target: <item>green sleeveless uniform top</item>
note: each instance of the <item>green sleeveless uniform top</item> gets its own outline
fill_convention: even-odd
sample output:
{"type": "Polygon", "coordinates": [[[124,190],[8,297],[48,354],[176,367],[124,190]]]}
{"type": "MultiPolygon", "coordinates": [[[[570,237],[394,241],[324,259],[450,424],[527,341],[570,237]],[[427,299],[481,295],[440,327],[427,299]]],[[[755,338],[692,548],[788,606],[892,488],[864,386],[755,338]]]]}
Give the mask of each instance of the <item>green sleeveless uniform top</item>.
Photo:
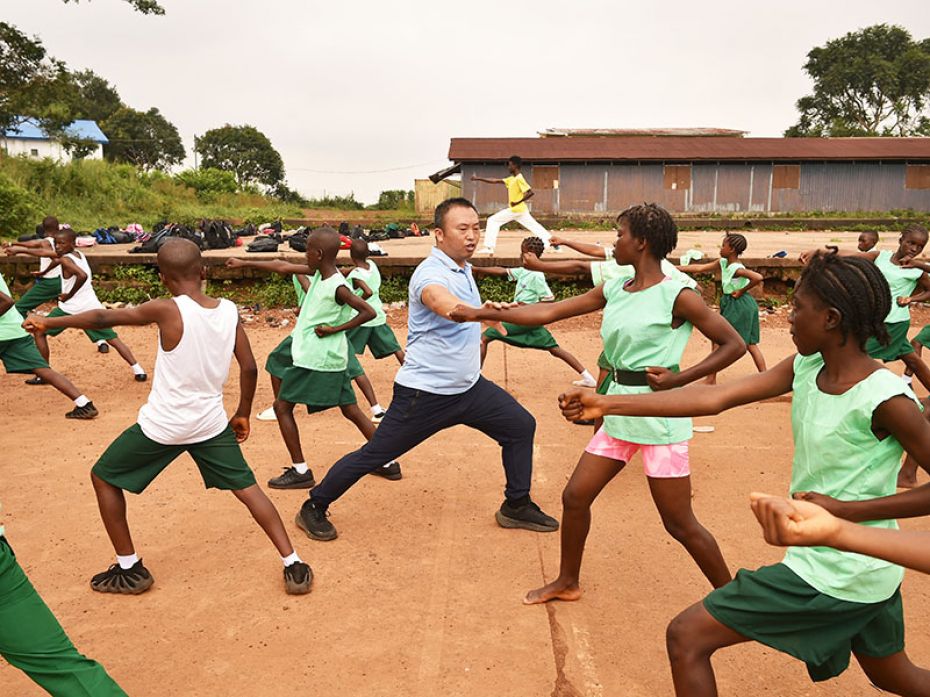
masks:
{"type": "Polygon", "coordinates": [[[306,294],[298,278],[298,274],[293,274],[291,277],[297,299],[297,307],[300,308],[301,307],[306,294]]]}
{"type": "Polygon", "coordinates": [[[720,258],[722,292],[726,295],[732,295],[734,291],[741,290],[750,284],[750,279],[736,276],[737,269],[746,268],[742,263],[737,262],[730,265],[726,259],[720,258]]]}
{"type": "Polygon", "coordinates": [[[335,273],[327,279],[322,279],[319,270],[310,278],[310,286],[303,301],[293,334],[292,353],[293,364],[298,367],[323,372],[338,372],[345,371],[348,365],[348,344],[345,332],[340,332],[324,337],[317,336],[314,330],[316,326],[325,325],[336,326],[347,322],[355,311],[347,305],[338,303],[334,297],[339,287],[348,285],[341,273],[335,273]]]}
{"type": "Polygon", "coordinates": [[[888,250],[880,251],[874,263],[885,277],[891,289],[891,309],[884,322],[889,324],[910,321],[910,312],[908,306],[900,307],[897,303],[898,298],[912,295],[918,281],[924,273],[922,270],[914,268],[904,268],[892,262],[892,252],[888,250]]]}
{"type": "MultiPolygon", "coordinates": [[[[625,285],[633,280],[621,277],[608,280],[602,288],[608,303],[604,310],[601,331],[605,356],[613,368],[632,371],[642,371],[651,365],[677,369],[692,331],[692,325],[687,322],[676,328],[672,328],[674,304],[678,296],[687,286],[679,280],[666,277],[662,282],[638,292],[627,292],[625,285]]],[[[692,436],[692,420],[687,418],[605,416],[604,427],[609,436],[634,443],[662,445],[688,441],[692,436]]],[[[651,387],[623,385],[612,382],[607,394],[638,394],[651,392],[651,387]]]]}
{"type": "MultiPolygon", "coordinates": [[[[7,341],[22,338],[30,335],[21,326],[24,320],[20,312],[16,309],[15,305],[11,305],[9,309],[0,316],[0,341],[7,341]]],[[[12,298],[12,296],[4,278],[0,274],[0,292],[12,298]]]]}
{"type": "MultiPolygon", "coordinates": [[[[372,327],[384,325],[386,322],[386,315],[383,308],[383,304],[380,298],[380,290],[382,283],[382,277],[379,269],[373,261],[368,260],[369,269],[367,270],[357,267],[353,268],[346,278],[349,283],[350,288],[352,288],[351,280],[356,277],[367,284],[373,293],[366,301],[375,311],[377,317],[361,326],[372,327]]],[[[361,296],[361,291],[354,291],[356,294],[361,296]]]]}
{"type": "MultiPolygon", "coordinates": [[[[813,491],[843,500],[863,500],[895,494],[897,477],[903,448],[892,435],[878,441],[872,430],[873,413],[877,407],[891,398],[901,395],[918,401],[901,379],[882,367],[840,395],[826,394],[818,388],[816,380],[824,365],[823,357],[818,353],[807,356],[797,355],[794,360],[792,411],[792,425],[795,448],[790,492],[813,491]]],[[[903,568],[875,558],[825,547],[789,547],[783,563],[819,592],[844,601],[864,603],[880,602],[892,596],[902,581],[903,568]]],[[[897,529],[897,523],[893,520],[862,523],[872,527],[897,529]]]]}

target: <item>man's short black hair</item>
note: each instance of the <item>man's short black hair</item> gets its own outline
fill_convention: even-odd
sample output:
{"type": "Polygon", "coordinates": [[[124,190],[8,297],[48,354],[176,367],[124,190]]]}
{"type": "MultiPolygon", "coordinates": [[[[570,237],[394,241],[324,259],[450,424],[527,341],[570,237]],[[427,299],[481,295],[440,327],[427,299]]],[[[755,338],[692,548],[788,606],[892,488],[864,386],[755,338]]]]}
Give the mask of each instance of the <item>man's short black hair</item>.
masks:
{"type": "Polygon", "coordinates": [[[434,227],[442,230],[447,212],[452,208],[457,207],[464,207],[472,209],[477,213],[477,210],[472,202],[465,198],[461,197],[446,199],[436,207],[434,215],[434,227]]]}
{"type": "Polygon", "coordinates": [[[514,164],[517,168],[521,168],[523,163],[522,158],[516,155],[513,155],[508,158],[508,162],[514,164]]]}

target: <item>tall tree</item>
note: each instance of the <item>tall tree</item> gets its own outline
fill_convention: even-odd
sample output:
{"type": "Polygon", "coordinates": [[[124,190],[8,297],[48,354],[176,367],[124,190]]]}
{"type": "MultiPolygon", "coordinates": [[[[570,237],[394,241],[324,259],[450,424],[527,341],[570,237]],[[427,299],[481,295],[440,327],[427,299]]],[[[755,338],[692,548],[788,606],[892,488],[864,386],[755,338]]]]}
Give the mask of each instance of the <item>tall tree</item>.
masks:
{"type": "Polygon", "coordinates": [[[804,69],[814,81],[813,93],[798,100],[797,105],[800,115],[798,122],[785,132],[785,136],[893,136],[930,135],[930,112],[926,109],[930,103],[930,38],[917,43],[903,27],[880,24],[847,34],[810,51],[804,69]]]}
{"type": "Polygon", "coordinates": [[[8,23],[0,22],[0,131],[19,125],[24,116],[42,117],[49,131],[60,131],[70,120],[63,104],[55,108],[45,102],[54,91],[54,84],[60,86],[65,69],[63,64],[48,57],[45,49],[38,37],[30,37],[8,23]]]}
{"type": "Polygon", "coordinates": [[[284,179],[284,167],[282,158],[265,135],[251,125],[233,126],[228,124],[222,127],[210,130],[195,140],[195,149],[202,157],[202,166],[233,172],[240,187],[247,184],[262,184],[272,188],[284,179]]]}
{"type": "MultiPolygon", "coordinates": [[[[155,0],[123,0],[128,3],[137,11],[143,14],[165,15],[165,9],[155,0]]],[[[81,0],[63,0],[64,3],[73,3],[77,4],[81,0]]]]}
{"type": "Polygon", "coordinates": [[[126,107],[122,107],[107,119],[107,136],[110,142],[103,148],[107,159],[118,162],[128,162],[144,169],[166,168],[181,163],[186,154],[177,128],[161,115],[157,108],[150,108],[146,113],[126,107]]]}
{"type": "Polygon", "coordinates": [[[106,80],[89,69],[71,74],[76,93],[75,118],[94,120],[104,129],[107,119],[124,105],[116,89],[106,80]]]}

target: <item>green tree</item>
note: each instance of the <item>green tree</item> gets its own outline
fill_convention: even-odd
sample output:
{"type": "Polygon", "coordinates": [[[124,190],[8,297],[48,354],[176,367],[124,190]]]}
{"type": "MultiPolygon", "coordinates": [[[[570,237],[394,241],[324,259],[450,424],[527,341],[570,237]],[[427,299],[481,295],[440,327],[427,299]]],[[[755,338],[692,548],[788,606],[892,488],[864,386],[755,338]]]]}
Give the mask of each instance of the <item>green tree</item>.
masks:
{"type": "Polygon", "coordinates": [[[150,108],[146,113],[126,107],[121,107],[106,120],[107,129],[106,134],[110,142],[104,146],[105,158],[115,162],[128,162],[143,169],[164,168],[178,164],[183,160],[186,154],[177,128],[161,115],[157,108],[150,108]]]}
{"type": "Polygon", "coordinates": [[[0,22],[0,129],[14,128],[21,123],[24,117],[35,117],[50,132],[60,132],[70,120],[70,105],[66,102],[59,102],[57,98],[49,103],[50,95],[59,93],[66,72],[63,64],[50,58],[38,37],[29,37],[10,24],[0,22]]]}
{"type": "Polygon", "coordinates": [[[380,193],[378,202],[374,207],[379,210],[390,210],[412,208],[414,207],[414,192],[406,190],[387,190],[380,193]]]}
{"type": "Polygon", "coordinates": [[[75,92],[75,118],[93,120],[106,132],[104,127],[108,118],[124,106],[116,89],[106,80],[89,69],[71,74],[75,92]]]}
{"type": "Polygon", "coordinates": [[[232,173],[212,168],[201,168],[196,170],[190,169],[185,170],[174,176],[177,181],[193,189],[200,195],[212,195],[224,193],[235,193],[237,189],[237,183],[232,173]]]}
{"type": "Polygon", "coordinates": [[[895,136],[930,135],[930,120],[927,109],[930,98],[930,38],[917,43],[903,27],[880,24],[847,34],[810,51],[804,69],[814,81],[813,93],[798,100],[797,105],[800,115],[798,122],[785,132],[785,136],[895,136]]]}
{"type": "MultiPolygon", "coordinates": [[[[165,11],[156,0],[123,0],[128,3],[137,11],[143,14],[165,15],[165,11]]],[[[81,0],[63,0],[64,4],[73,3],[77,4],[81,0]]]]}
{"type": "Polygon", "coordinates": [[[202,157],[202,166],[233,172],[240,188],[250,184],[261,184],[272,188],[284,179],[284,167],[282,158],[265,135],[251,125],[233,126],[228,124],[222,127],[210,130],[200,137],[195,139],[195,149],[202,157]]]}

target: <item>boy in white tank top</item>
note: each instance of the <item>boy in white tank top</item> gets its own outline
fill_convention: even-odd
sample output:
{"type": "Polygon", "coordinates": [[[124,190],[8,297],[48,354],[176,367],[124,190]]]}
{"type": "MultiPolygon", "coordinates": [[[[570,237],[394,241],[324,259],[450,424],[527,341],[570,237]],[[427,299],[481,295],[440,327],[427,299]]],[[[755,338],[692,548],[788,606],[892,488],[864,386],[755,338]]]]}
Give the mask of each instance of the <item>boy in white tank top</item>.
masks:
{"type": "Polygon", "coordinates": [[[283,562],[286,592],[298,595],[309,592],[313,576],[309,566],[300,560],[289,539],[276,509],[258,485],[238,445],[248,438],[250,414],[257,380],[257,367],[235,305],[227,300],[208,297],[200,289],[204,275],[199,248],[188,240],[172,239],[159,250],[158,259],[161,279],[172,295],[172,299],[157,299],[130,309],[93,311],[55,317],[30,317],[23,326],[36,334],[60,328],[99,328],[120,325],[159,325],[159,345],[152,390],[146,404],[140,409],[138,423],[126,430],[107,449],[92,469],[92,480],[103,520],[117,555],[117,563],[91,579],[91,587],[98,592],[140,594],[153,585],[153,578],[136,554],[126,518],[124,490],[139,494],[180,454],[187,451],[195,461],[206,486],[231,491],[246,506],[278,550],[283,562]],[[240,400],[235,414],[228,421],[223,407],[223,387],[234,355],[240,367],[240,400]]]}

